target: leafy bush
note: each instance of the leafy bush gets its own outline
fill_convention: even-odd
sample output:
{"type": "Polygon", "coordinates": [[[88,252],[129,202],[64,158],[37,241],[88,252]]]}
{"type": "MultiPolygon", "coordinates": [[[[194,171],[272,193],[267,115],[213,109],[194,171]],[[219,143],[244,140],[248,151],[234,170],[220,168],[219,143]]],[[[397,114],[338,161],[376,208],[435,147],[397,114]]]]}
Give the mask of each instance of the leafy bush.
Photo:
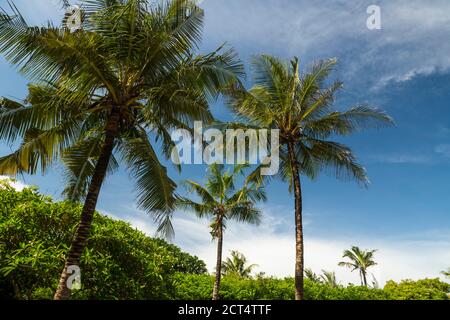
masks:
{"type": "Polygon", "coordinates": [[[416,281],[408,280],[404,280],[399,283],[392,281],[387,282],[383,290],[388,294],[390,299],[397,300],[448,300],[448,293],[450,290],[450,284],[443,282],[438,279],[424,279],[416,281]]]}
{"type": "Polygon", "coordinates": [[[347,287],[339,286],[335,287],[331,287],[327,285],[320,283],[309,281],[307,281],[305,285],[305,295],[306,299],[311,300],[384,300],[388,299],[387,294],[382,290],[378,289],[374,289],[363,286],[357,286],[351,285],[347,287]]]}
{"type": "MultiPolygon", "coordinates": [[[[259,277],[255,279],[246,279],[230,276],[225,276],[222,280],[220,294],[221,298],[225,300],[290,300],[294,299],[294,279],[290,278],[280,279],[259,277]]],[[[305,298],[308,300],[383,300],[388,299],[388,295],[382,290],[356,286],[350,286],[346,288],[340,286],[333,288],[327,285],[310,281],[305,279],[305,298]]],[[[199,276],[193,275],[179,275],[176,284],[177,289],[176,294],[173,298],[178,299],[207,300],[211,298],[214,279],[212,276],[204,275],[199,276]]]]}
{"type": "MultiPolygon", "coordinates": [[[[28,189],[18,192],[3,183],[0,188],[0,298],[31,299],[51,299],[64,264],[64,255],[66,254],[81,211],[81,206],[66,202],[52,202],[50,198],[40,195],[35,189],[28,189]]],[[[78,299],[166,299],[171,297],[174,289],[174,276],[181,272],[199,274],[206,273],[206,268],[204,262],[183,252],[177,247],[159,239],[153,239],[130,227],[127,223],[111,219],[97,213],[95,217],[91,237],[80,264],[83,288],[72,296],[78,299]]]]}
{"type": "MultiPolygon", "coordinates": [[[[441,282],[437,279],[428,279],[416,281],[404,281],[398,284],[390,280],[383,289],[374,289],[361,286],[355,286],[351,285],[347,287],[339,286],[335,287],[331,287],[323,283],[315,282],[305,279],[305,298],[308,300],[403,300],[408,299],[421,300],[425,299],[444,300],[448,299],[446,292],[448,292],[450,285],[446,283],[441,282]]],[[[255,279],[247,279],[231,276],[225,276],[222,280],[220,294],[221,298],[225,300],[290,300],[294,299],[294,279],[290,278],[280,279],[259,277],[255,279]]],[[[214,277],[207,275],[178,275],[176,282],[177,289],[175,294],[172,298],[176,299],[193,300],[206,300],[211,299],[214,277]]]]}

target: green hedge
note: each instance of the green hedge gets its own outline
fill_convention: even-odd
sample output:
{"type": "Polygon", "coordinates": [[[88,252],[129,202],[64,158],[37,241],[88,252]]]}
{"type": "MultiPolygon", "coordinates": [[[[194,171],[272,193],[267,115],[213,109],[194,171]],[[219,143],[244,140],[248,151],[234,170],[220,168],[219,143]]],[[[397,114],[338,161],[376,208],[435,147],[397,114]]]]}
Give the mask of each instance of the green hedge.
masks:
{"type": "MultiPolygon", "coordinates": [[[[308,300],[448,300],[447,292],[450,290],[450,285],[435,279],[426,279],[417,281],[405,280],[398,284],[390,280],[383,289],[374,289],[361,286],[351,286],[346,287],[340,286],[333,288],[325,284],[315,282],[305,279],[305,298],[308,300]]],[[[290,300],[294,299],[294,278],[281,279],[271,278],[243,279],[231,276],[222,278],[220,294],[222,299],[227,300],[290,300]]],[[[207,300],[211,298],[214,278],[208,275],[183,275],[179,274],[177,278],[176,283],[177,290],[174,299],[198,300],[207,300]]]]}
{"type": "MultiPolygon", "coordinates": [[[[288,278],[283,279],[269,278],[245,279],[230,276],[222,278],[220,294],[222,299],[227,300],[290,300],[294,299],[294,278],[288,278]]],[[[351,286],[346,288],[342,287],[332,288],[323,284],[310,281],[305,279],[305,298],[309,300],[380,300],[389,299],[388,295],[382,290],[371,289],[364,287],[351,286]]],[[[179,299],[206,300],[210,299],[212,293],[213,277],[206,275],[179,275],[177,279],[177,289],[175,299],[179,299]]]]}
{"type": "Polygon", "coordinates": [[[391,299],[400,300],[448,300],[448,293],[450,289],[450,284],[442,282],[438,279],[424,279],[416,281],[409,280],[405,280],[398,283],[391,281],[387,282],[383,290],[388,294],[391,299]]]}

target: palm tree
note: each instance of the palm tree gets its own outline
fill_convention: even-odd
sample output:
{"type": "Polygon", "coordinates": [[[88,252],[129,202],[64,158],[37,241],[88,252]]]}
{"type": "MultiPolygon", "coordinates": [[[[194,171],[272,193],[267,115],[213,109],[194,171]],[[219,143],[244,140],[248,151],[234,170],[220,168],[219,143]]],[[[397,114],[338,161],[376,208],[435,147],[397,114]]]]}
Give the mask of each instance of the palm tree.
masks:
{"type": "Polygon", "coordinates": [[[258,266],[255,264],[247,265],[247,259],[242,253],[233,250],[231,253],[231,258],[227,258],[222,264],[222,275],[235,275],[242,278],[250,278],[253,269],[258,266]]]}
{"type": "Polygon", "coordinates": [[[328,78],[337,63],[336,59],[321,61],[304,73],[300,73],[299,61],[296,57],[289,63],[270,56],[265,55],[255,58],[253,65],[255,72],[255,84],[248,92],[240,85],[236,85],[229,89],[230,105],[246,126],[280,130],[280,177],[290,182],[290,190],[294,190],[295,200],[295,224],[296,246],[295,279],[296,299],[303,299],[304,242],[303,237],[301,175],[314,179],[325,168],[338,178],[355,180],[366,186],[368,182],[365,169],[359,164],[349,148],[339,143],[328,140],[332,135],[348,135],[365,127],[393,124],[392,119],[380,110],[364,105],[356,106],[347,111],[333,111],[335,95],[342,87],[342,82],[336,81],[329,86],[328,78]]]}
{"type": "Polygon", "coordinates": [[[266,197],[265,192],[263,187],[249,177],[245,179],[243,187],[237,190],[235,185],[238,175],[242,175],[247,165],[236,165],[232,171],[226,170],[223,165],[214,164],[209,167],[206,185],[202,187],[199,183],[189,180],[185,182],[187,187],[190,192],[194,192],[200,197],[201,201],[197,202],[184,197],[179,200],[179,206],[186,209],[194,211],[198,218],[203,218],[207,217],[211,219],[211,234],[213,239],[217,239],[217,258],[215,274],[215,281],[213,291],[213,300],[218,300],[222,270],[222,253],[224,229],[228,220],[234,220],[247,223],[258,224],[260,220],[260,211],[253,205],[258,201],[265,201],[266,197]]]}
{"type": "Polygon", "coordinates": [[[320,276],[321,282],[333,288],[337,287],[338,285],[335,273],[330,271],[322,270],[322,274],[320,276]]]}
{"type": "Polygon", "coordinates": [[[190,129],[194,120],[212,121],[207,101],[217,96],[220,89],[241,74],[243,69],[234,52],[220,48],[212,53],[201,55],[194,54],[200,40],[203,21],[203,11],[190,0],[173,0],[153,7],[145,0],[85,0],[83,4],[83,29],[72,33],[66,27],[30,27],[14,6],[12,14],[0,13],[0,52],[35,84],[30,85],[28,98],[21,103],[3,98],[0,104],[0,139],[10,143],[22,140],[20,147],[11,154],[0,158],[0,174],[16,175],[22,173],[44,172],[49,165],[62,158],[67,168],[68,183],[65,193],[71,201],[85,199],[80,222],[73,238],[54,299],[66,299],[71,295],[67,283],[69,266],[78,266],[88,239],[97,201],[105,176],[116,169],[121,159],[136,180],[137,202],[140,208],[153,215],[160,226],[159,232],[171,233],[170,217],[175,204],[175,183],[167,177],[166,169],[159,161],[151,140],[162,141],[162,152],[168,159],[173,145],[168,131],[172,128],[190,129]]]}
{"type": "Polygon", "coordinates": [[[344,262],[339,262],[339,266],[347,267],[353,269],[350,271],[359,270],[360,275],[361,279],[361,285],[367,286],[367,270],[368,268],[377,264],[374,260],[374,254],[377,250],[369,250],[365,251],[360,249],[359,247],[354,246],[349,250],[345,250],[342,258],[348,258],[351,262],[342,261],[344,262]]]}
{"type": "Polygon", "coordinates": [[[450,278],[450,268],[448,268],[447,271],[442,271],[441,274],[448,278],[450,278]]]}
{"type": "Polygon", "coordinates": [[[321,282],[321,277],[319,276],[315,273],[309,268],[305,268],[304,273],[306,278],[313,282],[321,282]]]}

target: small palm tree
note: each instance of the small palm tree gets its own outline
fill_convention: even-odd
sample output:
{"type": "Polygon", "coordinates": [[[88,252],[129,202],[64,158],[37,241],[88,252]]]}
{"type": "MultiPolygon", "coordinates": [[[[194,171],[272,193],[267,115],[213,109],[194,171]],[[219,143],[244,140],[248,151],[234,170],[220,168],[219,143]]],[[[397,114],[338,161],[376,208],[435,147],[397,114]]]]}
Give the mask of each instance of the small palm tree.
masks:
{"type": "Polygon", "coordinates": [[[347,111],[336,111],[333,107],[336,93],[342,88],[342,82],[336,81],[330,85],[328,79],[336,64],[336,59],[321,61],[302,74],[298,59],[287,62],[271,56],[264,55],[254,59],[255,84],[249,91],[239,85],[229,88],[230,106],[242,121],[245,126],[279,130],[280,140],[280,177],[291,184],[289,190],[294,192],[296,257],[295,264],[295,299],[303,299],[304,249],[304,240],[302,211],[303,205],[301,175],[314,179],[318,176],[320,172],[326,170],[338,178],[355,180],[365,186],[369,183],[364,168],[358,164],[354,155],[348,147],[328,139],[337,135],[349,135],[361,129],[373,126],[389,125],[393,123],[392,119],[381,110],[364,105],[356,106],[347,111]]]}
{"type": "Polygon", "coordinates": [[[217,258],[215,274],[215,281],[213,291],[213,300],[218,300],[222,270],[222,254],[224,229],[228,220],[235,220],[241,222],[256,224],[260,223],[260,211],[253,205],[258,201],[266,201],[266,196],[264,190],[259,184],[253,181],[250,177],[246,179],[242,188],[237,189],[235,184],[238,175],[242,175],[247,165],[237,165],[232,171],[226,170],[223,165],[214,164],[209,167],[206,185],[202,186],[196,182],[188,180],[185,183],[190,192],[194,192],[199,196],[201,201],[199,202],[183,197],[178,201],[179,207],[194,211],[199,218],[203,218],[207,217],[211,219],[211,234],[213,239],[217,239],[217,258]]]}
{"type": "Polygon", "coordinates": [[[250,278],[253,269],[258,266],[255,264],[247,265],[247,259],[242,253],[233,250],[231,253],[231,257],[227,258],[222,264],[222,275],[235,275],[242,278],[250,278]]]}
{"type": "Polygon", "coordinates": [[[313,282],[321,282],[321,277],[312,271],[312,269],[308,268],[306,268],[304,272],[306,278],[313,282]]]}
{"type": "Polygon", "coordinates": [[[378,264],[374,261],[374,254],[377,250],[369,250],[365,251],[360,249],[359,247],[354,246],[349,250],[345,250],[342,258],[349,258],[350,262],[345,261],[339,262],[339,266],[347,267],[352,269],[351,271],[359,270],[360,275],[361,279],[361,283],[363,286],[367,286],[367,269],[378,264]]]}
{"type": "Polygon", "coordinates": [[[83,251],[87,243],[98,198],[106,175],[117,168],[119,159],[123,161],[136,181],[137,201],[140,208],[153,215],[160,226],[160,231],[171,233],[170,219],[174,206],[176,184],[167,176],[166,169],[160,162],[151,141],[162,140],[163,154],[169,159],[172,145],[169,130],[173,128],[190,129],[194,120],[212,121],[208,105],[209,98],[215,98],[222,87],[242,73],[242,68],[233,51],[220,49],[209,54],[195,55],[201,36],[204,12],[190,0],[167,1],[155,6],[144,0],[84,0],[83,5],[84,12],[83,29],[72,33],[67,28],[50,25],[39,28],[29,26],[13,5],[13,14],[9,15],[0,10],[0,53],[35,83],[29,87],[29,97],[21,103],[7,99],[0,100],[0,139],[10,143],[21,141],[20,147],[11,154],[0,158],[0,174],[16,175],[23,173],[35,174],[39,169],[42,173],[53,162],[63,159],[68,171],[68,186],[64,192],[70,200],[85,200],[80,222],[73,238],[54,299],[66,299],[71,294],[67,284],[69,266],[78,266],[83,251]]]}
{"type": "Polygon", "coordinates": [[[335,272],[330,271],[322,270],[322,274],[320,276],[321,282],[333,288],[337,287],[338,285],[336,277],[335,272]]]}

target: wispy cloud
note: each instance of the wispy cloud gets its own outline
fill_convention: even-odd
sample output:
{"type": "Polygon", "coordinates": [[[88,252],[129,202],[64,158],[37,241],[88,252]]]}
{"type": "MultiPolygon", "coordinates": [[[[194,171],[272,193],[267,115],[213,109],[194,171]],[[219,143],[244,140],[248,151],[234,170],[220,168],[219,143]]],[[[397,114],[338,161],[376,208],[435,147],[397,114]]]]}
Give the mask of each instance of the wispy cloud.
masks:
{"type": "Polygon", "coordinates": [[[447,158],[450,158],[450,144],[443,144],[436,146],[435,151],[438,154],[443,156],[447,158]]]}
{"type": "Polygon", "coordinates": [[[427,153],[389,153],[368,155],[367,159],[369,163],[402,164],[430,165],[449,163],[447,162],[450,157],[450,144],[439,144],[427,153]]]}
{"type": "Polygon", "coordinates": [[[384,154],[372,155],[368,156],[369,162],[376,163],[399,164],[429,164],[433,163],[433,158],[426,155],[412,154],[404,154],[396,153],[394,154],[384,154]]]}
{"type": "Polygon", "coordinates": [[[425,2],[417,0],[376,1],[381,8],[382,30],[368,30],[366,26],[367,8],[374,1],[345,1],[339,0],[322,2],[277,0],[260,1],[256,0],[230,0],[226,1],[211,0],[204,3],[207,11],[207,39],[226,39],[238,47],[248,51],[256,49],[263,52],[298,55],[305,61],[336,56],[341,58],[342,78],[347,83],[355,83],[360,87],[362,82],[372,88],[379,89],[393,82],[407,81],[421,75],[427,75],[434,72],[446,72],[450,66],[450,41],[450,30],[448,26],[450,22],[450,1],[438,0],[425,2]]]}

